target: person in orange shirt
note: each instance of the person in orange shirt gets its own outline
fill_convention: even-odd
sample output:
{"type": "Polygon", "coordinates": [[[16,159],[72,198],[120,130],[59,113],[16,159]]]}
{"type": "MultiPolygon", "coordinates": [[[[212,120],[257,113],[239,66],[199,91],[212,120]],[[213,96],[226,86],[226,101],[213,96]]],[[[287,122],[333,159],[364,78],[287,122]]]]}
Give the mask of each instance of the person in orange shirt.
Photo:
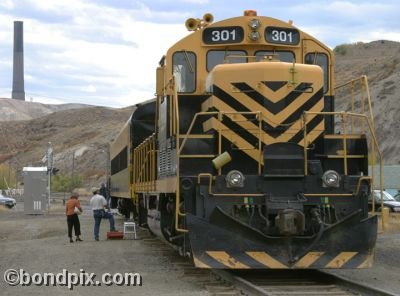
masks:
{"type": "Polygon", "coordinates": [[[73,243],[72,234],[72,229],[74,228],[76,239],[76,241],[83,241],[80,237],[81,233],[80,228],[80,223],[77,211],[82,214],[82,210],[79,199],[79,193],[76,191],[74,191],[69,199],[66,204],[66,212],[68,228],[68,235],[70,239],[70,243],[73,243]]]}

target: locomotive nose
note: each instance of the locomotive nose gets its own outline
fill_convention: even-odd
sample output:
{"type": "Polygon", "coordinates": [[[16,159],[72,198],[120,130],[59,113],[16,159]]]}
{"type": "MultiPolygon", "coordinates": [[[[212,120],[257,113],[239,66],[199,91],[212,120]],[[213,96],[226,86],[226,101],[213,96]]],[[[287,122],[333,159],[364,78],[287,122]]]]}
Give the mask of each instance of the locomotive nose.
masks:
{"type": "Polygon", "coordinates": [[[287,211],[283,215],[281,230],[286,234],[282,236],[268,236],[234,219],[220,209],[216,209],[208,222],[191,214],[186,215],[194,265],[199,268],[227,269],[264,269],[268,268],[285,269],[296,269],[313,268],[317,269],[332,268],[366,268],[371,267],[373,261],[377,228],[377,215],[363,220],[360,212],[356,213],[340,223],[326,228],[321,228],[319,234],[307,237],[295,235],[300,231],[299,226],[302,219],[297,212],[287,211]]]}

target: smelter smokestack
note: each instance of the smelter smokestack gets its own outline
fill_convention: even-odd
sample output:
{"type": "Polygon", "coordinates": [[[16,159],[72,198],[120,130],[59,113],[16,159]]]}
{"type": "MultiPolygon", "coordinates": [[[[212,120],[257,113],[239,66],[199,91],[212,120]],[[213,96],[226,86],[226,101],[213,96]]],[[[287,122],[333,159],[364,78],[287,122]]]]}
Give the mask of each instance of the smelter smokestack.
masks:
{"type": "Polygon", "coordinates": [[[14,21],[14,37],[13,60],[13,82],[12,95],[12,99],[25,100],[24,81],[24,65],[23,42],[23,21],[14,21]]]}

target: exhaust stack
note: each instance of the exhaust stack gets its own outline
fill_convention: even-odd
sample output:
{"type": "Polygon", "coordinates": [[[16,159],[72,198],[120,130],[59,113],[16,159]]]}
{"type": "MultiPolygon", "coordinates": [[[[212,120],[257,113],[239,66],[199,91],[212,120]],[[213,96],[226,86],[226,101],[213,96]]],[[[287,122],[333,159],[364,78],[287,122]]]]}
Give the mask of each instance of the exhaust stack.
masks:
{"type": "Polygon", "coordinates": [[[14,34],[13,57],[13,80],[12,95],[12,99],[22,100],[25,101],[24,80],[24,64],[23,41],[23,21],[14,21],[14,34]]]}

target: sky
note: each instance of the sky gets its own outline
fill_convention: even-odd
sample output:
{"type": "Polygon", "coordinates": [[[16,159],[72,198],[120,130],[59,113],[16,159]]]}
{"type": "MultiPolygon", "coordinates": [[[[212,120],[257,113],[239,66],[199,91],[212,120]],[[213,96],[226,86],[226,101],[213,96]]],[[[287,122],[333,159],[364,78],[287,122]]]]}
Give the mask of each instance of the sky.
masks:
{"type": "Polygon", "coordinates": [[[50,104],[77,103],[122,108],[154,97],[155,87],[155,71],[160,59],[171,45],[189,33],[184,26],[186,19],[191,17],[200,18],[207,12],[213,13],[215,21],[242,15],[244,10],[249,9],[257,10],[258,15],[263,15],[287,21],[292,19],[295,26],[319,39],[332,48],[342,43],[367,42],[380,39],[400,41],[400,0],[381,1],[371,0],[347,1],[307,0],[303,1],[293,0],[232,0],[228,1],[216,0],[148,0],[144,1],[126,0],[0,0],[0,98],[10,98],[12,82],[13,21],[24,21],[25,100],[50,104]]]}

